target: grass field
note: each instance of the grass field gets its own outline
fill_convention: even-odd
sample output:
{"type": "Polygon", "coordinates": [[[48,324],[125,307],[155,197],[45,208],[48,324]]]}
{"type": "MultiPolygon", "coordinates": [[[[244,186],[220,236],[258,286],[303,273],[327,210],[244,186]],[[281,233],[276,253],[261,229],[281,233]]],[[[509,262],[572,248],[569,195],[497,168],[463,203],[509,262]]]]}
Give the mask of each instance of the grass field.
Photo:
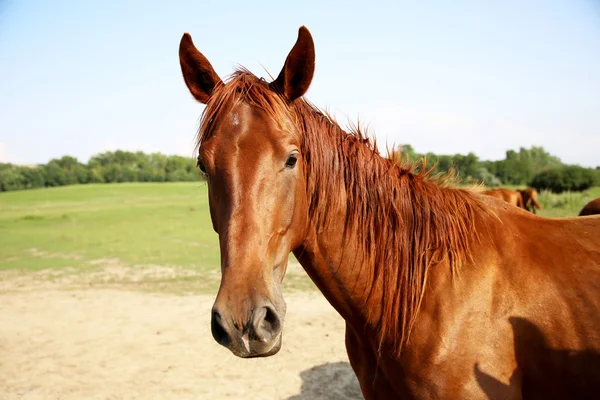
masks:
{"type": "MultiPolygon", "coordinates": [[[[156,284],[166,285],[177,282],[178,287],[184,287],[194,291],[215,290],[219,280],[219,256],[218,239],[212,228],[207,203],[207,186],[203,183],[152,183],[68,186],[57,188],[0,193],[0,269],[16,272],[54,270],[56,276],[65,273],[93,272],[108,265],[121,270],[109,279],[125,281],[144,269],[160,267],[178,268],[179,274],[156,273],[134,279],[136,283],[151,281],[156,284]]],[[[541,194],[540,199],[545,208],[539,215],[555,217],[575,216],[587,201],[600,196],[600,188],[594,188],[582,193],[541,194]]],[[[291,275],[286,281],[286,286],[302,289],[313,287],[303,274],[291,275]]]]}
{"type": "Polygon", "coordinates": [[[543,191],[540,195],[539,199],[545,208],[539,214],[543,216],[552,217],[577,216],[583,207],[590,201],[596,198],[600,197],[600,187],[595,187],[583,192],[567,192],[559,194],[555,194],[548,191],[543,191]]]}
{"type": "Polygon", "coordinates": [[[175,267],[184,272],[176,275],[154,274],[152,281],[186,280],[197,289],[213,289],[218,283],[219,258],[218,239],[212,228],[207,203],[207,185],[197,182],[191,183],[83,185],[37,190],[0,193],[0,270],[30,271],[53,269],[74,272],[92,272],[106,265],[126,270],[115,275],[130,275],[150,266],[175,267]]]}
{"type": "Polygon", "coordinates": [[[73,260],[88,261],[107,257],[118,258],[127,264],[149,264],[172,265],[196,268],[204,267],[211,268],[218,266],[218,239],[211,226],[207,204],[206,185],[202,183],[172,183],[166,184],[133,184],[81,185],[39,190],[8,192],[0,195],[0,229],[3,245],[0,251],[1,268],[15,268],[34,269],[73,266],[73,260]],[[42,253],[54,254],[54,257],[37,257],[42,253]]]}

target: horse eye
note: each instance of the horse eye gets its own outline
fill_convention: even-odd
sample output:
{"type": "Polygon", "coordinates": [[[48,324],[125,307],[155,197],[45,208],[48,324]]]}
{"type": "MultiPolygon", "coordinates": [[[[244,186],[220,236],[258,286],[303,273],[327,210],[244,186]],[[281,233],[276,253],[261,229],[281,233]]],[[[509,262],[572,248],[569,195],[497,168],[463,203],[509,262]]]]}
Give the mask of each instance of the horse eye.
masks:
{"type": "Polygon", "coordinates": [[[206,168],[200,157],[200,155],[197,160],[197,166],[203,174],[207,174],[206,168]]]}
{"type": "Polygon", "coordinates": [[[298,158],[298,154],[299,153],[295,152],[290,155],[289,154],[287,161],[286,159],[285,167],[288,168],[292,168],[296,165],[298,158]]]}

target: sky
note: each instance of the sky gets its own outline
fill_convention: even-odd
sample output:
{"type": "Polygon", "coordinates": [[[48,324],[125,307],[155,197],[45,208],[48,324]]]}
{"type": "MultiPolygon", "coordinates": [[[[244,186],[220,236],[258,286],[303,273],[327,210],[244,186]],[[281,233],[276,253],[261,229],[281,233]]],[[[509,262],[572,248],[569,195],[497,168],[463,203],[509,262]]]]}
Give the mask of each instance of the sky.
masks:
{"type": "Polygon", "coordinates": [[[199,50],[208,58],[223,79],[241,64],[260,76],[277,75],[296,39],[299,26],[304,25],[311,31],[316,46],[316,72],[305,98],[333,114],[343,127],[360,118],[382,147],[410,143],[417,152],[447,154],[475,152],[481,159],[503,159],[507,150],[540,145],[566,162],[588,166],[600,166],[600,0],[412,1],[252,1],[129,1],[0,0],[0,161],[22,164],[44,163],[64,155],[74,156],[85,163],[92,154],[117,149],[193,156],[194,140],[203,106],[193,99],[182,80],[178,57],[179,40],[184,32],[189,32],[199,50]]]}

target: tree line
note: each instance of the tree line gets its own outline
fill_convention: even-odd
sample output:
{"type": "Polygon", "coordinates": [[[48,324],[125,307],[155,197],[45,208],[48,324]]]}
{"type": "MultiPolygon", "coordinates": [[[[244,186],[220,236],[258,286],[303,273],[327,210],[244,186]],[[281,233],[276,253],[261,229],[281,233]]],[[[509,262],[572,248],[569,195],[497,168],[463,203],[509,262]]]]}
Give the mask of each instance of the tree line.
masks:
{"type": "MultiPolygon", "coordinates": [[[[106,152],[95,155],[85,164],[70,156],[54,159],[45,164],[32,166],[21,166],[10,164],[0,164],[0,191],[5,191],[93,183],[198,181],[202,179],[193,159],[175,155],[169,156],[158,153],[128,152],[119,150],[114,152],[106,152]]],[[[457,171],[461,182],[468,183],[482,182],[489,186],[512,185],[530,185],[539,190],[548,189],[557,192],[568,190],[584,190],[591,186],[600,185],[600,166],[595,169],[563,164],[560,159],[546,152],[543,147],[520,148],[518,151],[508,150],[504,159],[493,161],[480,160],[474,153],[449,155],[423,154],[418,153],[409,145],[403,145],[396,148],[407,161],[414,162],[426,157],[429,165],[434,165],[434,173],[445,172],[452,168],[457,171]]]]}
{"type": "Polygon", "coordinates": [[[174,155],[169,156],[158,153],[146,154],[142,152],[130,152],[118,150],[114,152],[106,152],[95,155],[85,164],[70,156],[54,159],[45,164],[32,166],[21,166],[10,164],[0,164],[0,191],[4,191],[50,187],[78,184],[99,183],[137,182],[160,182],[193,181],[201,180],[201,175],[195,167],[195,161],[190,157],[185,157],[174,155]]]}
{"type": "Polygon", "coordinates": [[[431,153],[422,154],[415,152],[411,145],[401,145],[396,150],[411,163],[425,158],[428,165],[434,165],[433,173],[446,173],[451,167],[457,172],[462,183],[477,183],[482,182],[488,186],[494,187],[504,185],[526,185],[541,190],[547,189],[557,193],[568,190],[577,191],[600,185],[600,165],[594,169],[573,165],[564,164],[559,158],[546,152],[543,147],[533,146],[529,149],[521,147],[518,151],[512,150],[507,151],[504,159],[495,161],[481,160],[472,152],[466,155],[457,154],[453,155],[438,155],[431,153]]]}

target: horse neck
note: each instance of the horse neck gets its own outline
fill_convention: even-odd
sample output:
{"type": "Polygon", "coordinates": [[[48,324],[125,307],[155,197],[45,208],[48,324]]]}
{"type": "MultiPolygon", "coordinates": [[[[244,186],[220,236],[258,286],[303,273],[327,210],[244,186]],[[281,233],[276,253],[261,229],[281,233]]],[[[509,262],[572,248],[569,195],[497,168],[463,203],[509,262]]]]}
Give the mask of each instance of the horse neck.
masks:
{"type": "MultiPolygon", "coordinates": [[[[303,151],[311,161],[307,175],[307,192],[309,196],[309,234],[301,247],[293,251],[306,271],[328,300],[347,321],[363,326],[368,323],[368,316],[361,312],[366,302],[365,294],[370,294],[372,303],[378,301],[379,293],[370,290],[373,280],[374,248],[364,248],[365,236],[375,234],[360,228],[376,228],[371,224],[363,225],[365,214],[378,215],[380,219],[385,217],[385,209],[391,205],[392,200],[379,185],[374,185],[367,191],[363,190],[370,182],[368,178],[384,167],[392,173],[403,174],[401,170],[379,155],[366,144],[367,140],[359,134],[353,135],[346,133],[326,116],[316,112],[307,116],[307,112],[300,113],[306,146],[303,151]]],[[[371,240],[372,247],[378,245],[371,240]]]]}
{"type": "Polygon", "coordinates": [[[304,151],[310,163],[307,173],[307,192],[309,196],[309,232],[303,245],[293,251],[309,275],[330,302],[350,324],[375,331],[382,341],[391,337],[395,348],[401,348],[410,330],[424,294],[429,267],[433,265],[446,264],[448,273],[453,274],[463,258],[468,256],[468,248],[473,236],[473,216],[478,203],[465,191],[442,188],[378,155],[360,135],[349,135],[324,117],[316,124],[304,123],[311,131],[304,132],[306,144],[304,151]]]}

